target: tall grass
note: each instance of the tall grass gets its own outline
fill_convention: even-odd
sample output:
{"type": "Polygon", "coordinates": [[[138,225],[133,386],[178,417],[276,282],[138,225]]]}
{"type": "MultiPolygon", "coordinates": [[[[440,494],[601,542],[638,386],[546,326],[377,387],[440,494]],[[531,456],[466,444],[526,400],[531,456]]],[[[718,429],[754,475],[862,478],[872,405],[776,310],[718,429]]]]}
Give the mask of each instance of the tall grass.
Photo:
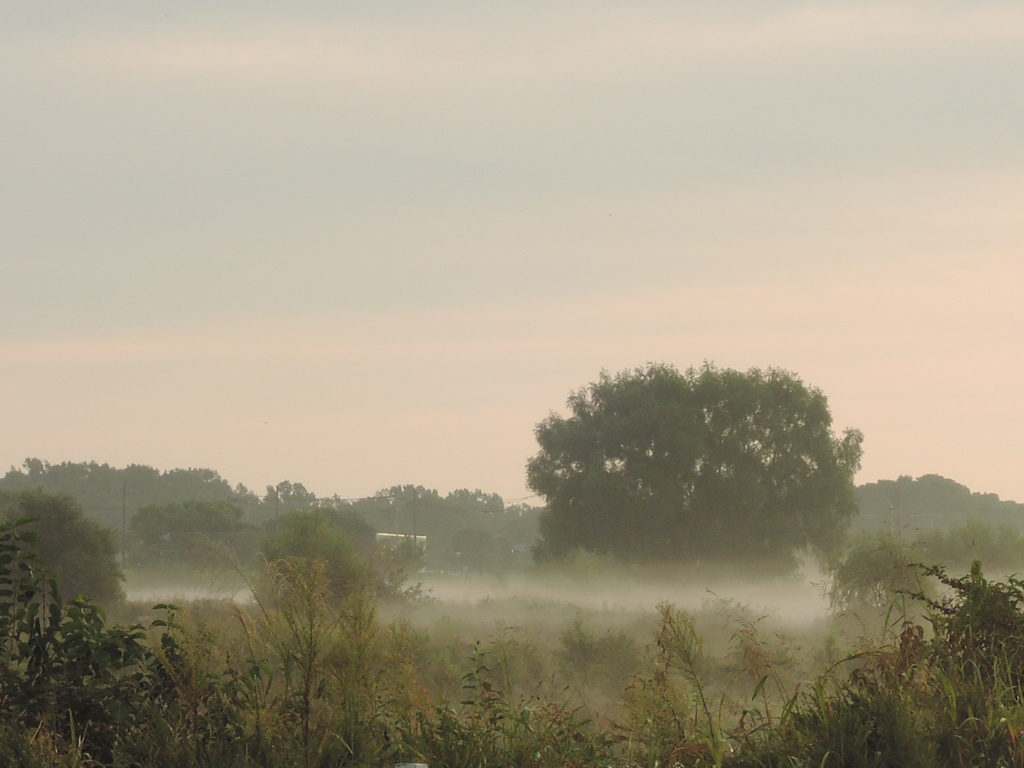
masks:
{"type": "Polygon", "coordinates": [[[547,617],[538,626],[501,624],[473,639],[457,624],[416,625],[406,617],[381,618],[372,590],[333,591],[322,562],[291,558],[269,563],[254,588],[256,601],[227,608],[218,602],[161,608],[147,625],[116,626],[86,601],[63,602],[56,585],[38,572],[17,526],[0,528],[0,713],[0,756],[14,766],[237,766],[391,766],[398,762],[426,762],[434,768],[514,768],[718,766],[910,767],[1024,766],[1024,581],[988,581],[978,564],[962,578],[936,568],[923,572],[942,586],[941,596],[911,595],[917,609],[891,611],[884,631],[871,638],[830,638],[804,650],[792,636],[739,606],[718,602],[692,613],[664,603],[641,623],[630,617],[618,629],[582,612],[547,617]]]}

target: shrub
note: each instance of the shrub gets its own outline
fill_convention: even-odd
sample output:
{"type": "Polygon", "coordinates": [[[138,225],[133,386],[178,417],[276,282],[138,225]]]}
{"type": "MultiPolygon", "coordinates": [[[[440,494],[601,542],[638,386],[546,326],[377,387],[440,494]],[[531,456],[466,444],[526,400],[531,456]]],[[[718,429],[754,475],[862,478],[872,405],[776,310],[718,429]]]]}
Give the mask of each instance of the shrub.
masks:
{"type": "Polygon", "coordinates": [[[8,522],[20,520],[19,529],[32,534],[32,548],[42,565],[55,576],[64,595],[83,595],[99,605],[110,607],[123,599],[122,576],[117,561],[117,547],[112,532],[86,517],[80,506],[70,496],[48,494],[38,490],[28,490],[6,498],[3,504],[8,522]]]}
{"type": "Polygon", "coordinates": [[[902,597],[923,591],[920,569],[914,564],[915,556],[900,540],[887,534],[861,535],[853,543],[845,558],[833,565],[831,569],[832,583],[828,594],[834,609],[849,610],[863,607],[885,608],[902,597]]]}

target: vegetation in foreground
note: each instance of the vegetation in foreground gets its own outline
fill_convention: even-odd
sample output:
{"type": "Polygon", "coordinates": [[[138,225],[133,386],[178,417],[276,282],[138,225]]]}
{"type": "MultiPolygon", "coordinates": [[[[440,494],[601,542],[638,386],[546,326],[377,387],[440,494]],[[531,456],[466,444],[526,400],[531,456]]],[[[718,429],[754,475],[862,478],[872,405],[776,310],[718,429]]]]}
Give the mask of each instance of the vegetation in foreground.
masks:
{"type": "Polygon", "coordinates": [[[325,561],[288,556],[267,565],[254,587],[254,604],[202,603],[181,610],[161,605],[143,622],[116,626],[86,598],[64,599],[55,580],[39,569],[24,522],[15,521],[0,528],[0,724],[0,752],[12,766],[386,766],[415,761],[438,767],[511,766],[976,766],[1019,765],[1024,757],[1019,740],[1024,728],[1024,581],[988,581],[977,564],[961,578],[937,568],[925,572],[944,587],[943,598],[915,597],[922,621],[908,611],[888,620],[872,645],[861,639],[845,651],[833,633],[811,650],[737,606],[719,605],[710,612],[688,613],[666,604],[649,618],[643,643],[620,627],[595,628],[582,613],[566,624],[555,640],[507,625],[472,643],[459,633],[380,615],[373,585],[338,590],[325,561]],[[705,641],[716,632],[724,636],[723,651],[705,641]]]}

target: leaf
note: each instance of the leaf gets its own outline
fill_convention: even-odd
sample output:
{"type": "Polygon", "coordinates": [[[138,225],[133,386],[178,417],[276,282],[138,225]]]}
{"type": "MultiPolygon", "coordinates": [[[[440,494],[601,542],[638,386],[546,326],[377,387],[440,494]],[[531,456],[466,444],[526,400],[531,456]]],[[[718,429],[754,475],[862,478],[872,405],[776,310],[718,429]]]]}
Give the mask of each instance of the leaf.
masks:
{"type": "Polygon", "coordinates": [[[751,697],[752,700],[756,699],[762,692],[769,677],[767,674],[762,677],[755,687],[755,688],[751,697]]]}

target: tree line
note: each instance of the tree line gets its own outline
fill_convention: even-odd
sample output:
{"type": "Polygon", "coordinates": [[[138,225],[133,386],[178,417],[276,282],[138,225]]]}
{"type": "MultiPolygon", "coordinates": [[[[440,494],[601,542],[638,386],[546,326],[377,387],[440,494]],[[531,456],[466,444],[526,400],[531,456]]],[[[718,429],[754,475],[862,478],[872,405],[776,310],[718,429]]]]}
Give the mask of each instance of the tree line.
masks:
{"type": "MultiPolygon", "coordinates": [[[[370,553],[382,532],[427,542],[416,562],[433,570],[504,571],[537,560],[558,560],[578,550],[609,556],[623,563],[768,562],[788,571],[807,553],[832,566],[843,554],[848,531],[903,533],[898,528],[912,519],[917,529],[949,527],[935,524],[968,518],[1022,529],[1024,505],[979,493],[934,474],[854,486],[864,438],[856,428],[835,433],[826,395],[790,372],[778,369],[739,371],[706,365],[681,372],[670,365],[652,364],[613,375],[606,373],[568,396],[568,415],[553,413],[536,426],[539,451],[527,461],[527,482],[544,502],[543,507],[507,506],[498,494],[460,488],[445,495],[422,486],[396,485],[364,498],[317,497],[301,483],[284,480],[259,495],[240,484],[234,486],[211,469],[177,469],[164,472],[138,464],[120,469],[94,462],[52,464],[32,458],[0,479],[0,493],[15,494],[32,489],[72,497],[85,518],[118,532],[114,546],[125,566],[181,564],[194,566],[227,552],[244,565],[249,563],[294,514],[310,515],[347,538],[356,553],[370,553]]],[[[36,495],[21,503],[43,510],[55,504],[36,495]]]]}

